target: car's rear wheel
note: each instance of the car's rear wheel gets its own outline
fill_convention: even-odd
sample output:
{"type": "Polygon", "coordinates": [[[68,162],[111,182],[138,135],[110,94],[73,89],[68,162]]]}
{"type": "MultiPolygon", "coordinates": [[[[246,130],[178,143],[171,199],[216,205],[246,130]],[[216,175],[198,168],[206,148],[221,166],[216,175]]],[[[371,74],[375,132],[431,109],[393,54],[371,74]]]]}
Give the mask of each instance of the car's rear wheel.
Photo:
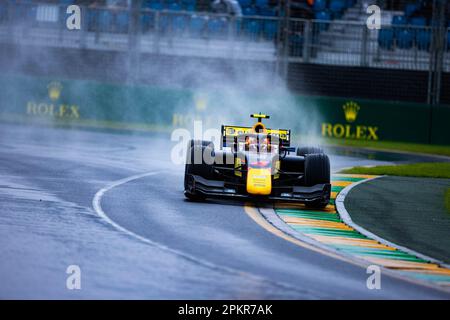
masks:
{"type": "MultiPolygon", "coordinates": [[[[330,184],[330,164],[328,156],[325,154],[305,154],[305,174],[304,178],[306,186],[313,186],[319,184],[330,184]]],[[[307,202],[307,206],[314,207],[324,207],[328,205],[330,197],[330,191],[328,190],[326,195],[321,199],[308,203],[307,202]]]]}
{"type": "Polygon", "coordinates": [[[304,147],[299,147],[296,152],[297,154],[297,156],[304,156],[308,154],[323,154],[324,152],[322,148],[318,147],[311,146],[308,146],[304,147]]]}

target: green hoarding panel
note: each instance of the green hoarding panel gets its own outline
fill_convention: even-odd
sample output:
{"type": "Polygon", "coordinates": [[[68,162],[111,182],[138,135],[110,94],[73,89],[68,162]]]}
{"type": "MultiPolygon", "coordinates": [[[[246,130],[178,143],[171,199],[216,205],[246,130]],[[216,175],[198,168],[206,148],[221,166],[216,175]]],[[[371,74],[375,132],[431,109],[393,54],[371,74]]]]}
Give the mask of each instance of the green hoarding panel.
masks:
{"type": "Polygon", "coordinates": [[[0,79],[0,113],[2,119],[21,119],[27,121],[40,120],[79,124],[88,123],[95,126],[121,125],[133,128],[140,126],[150,129],[169,131],[176,127],[189,127],[195,119],[203,120],[204,128],[211,127],[217,128],[223,122],[240,125],[250,125],[249,112],[266,112],[273,115],[271,125],[291,128],[293,133],[305,134],[342,139],[382,140],[424,143],[450,144],[450,135],[448,123],[450,118],[450,110],[448,106],[431,107],[422,104],[309,96],[295,96],[282,92],[252,92],[221,90],[202,92],[185,89],[114,85],[82,80],[65,80],[22,76],[2,75],[0,79]]]}

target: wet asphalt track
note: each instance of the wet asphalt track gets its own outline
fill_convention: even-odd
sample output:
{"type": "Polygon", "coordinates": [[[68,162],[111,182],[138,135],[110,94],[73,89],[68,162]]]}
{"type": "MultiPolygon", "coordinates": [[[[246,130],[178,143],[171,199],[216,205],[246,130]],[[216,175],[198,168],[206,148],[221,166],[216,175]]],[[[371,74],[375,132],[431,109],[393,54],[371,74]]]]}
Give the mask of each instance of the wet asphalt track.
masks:
{"type": "MultiPolygon", "coordinates": [[[[365,269],[292,244],[268,232],[257,224],[245,213],[242,203],[212,201],[204,203],[194,203],[184,200],[182,193],[183,167],[171,165],[168,142],[164,137],[152,139],[145,135],[136,135],[62,129],[34,128],[0,124],[0,298],[53,298],[72,299],[76,298],[201,299],[311,299],[382,298],[393,299],[450,298],[449,294],[384,276],[381,290],[367,290],[366,285],[367,274],[365,269]],[[101,217],[93,208],[92,200],[98,192],[115,181],[147,172],[153,174],[129,181],[107,190],[99,200],[103,211],[116,227],[101,217]],[[82,271],[81,290],[66,290],[66,267],[73,264],[79,265],[82,271]]],[[[332,155],[333,170],[354,165],[433,160],[425,158],[361,152],[332,155]]]]}

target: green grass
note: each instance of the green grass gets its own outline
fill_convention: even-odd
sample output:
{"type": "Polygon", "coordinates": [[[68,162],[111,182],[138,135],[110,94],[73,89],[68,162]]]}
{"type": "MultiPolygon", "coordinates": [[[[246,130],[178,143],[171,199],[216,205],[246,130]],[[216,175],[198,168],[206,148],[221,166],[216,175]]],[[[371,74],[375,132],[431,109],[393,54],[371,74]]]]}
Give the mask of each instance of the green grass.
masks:
{"type": "Polygon", "coordinates": [[[450,214],[450,189],[449,187],[446,191],[445,198],[445,206],[447,210],[447,212],[449,212],[450,214]]]}
{"type": "Polygon", "coordinates": [[[450,179],[450,162],[446,162],[442,163],[419,163],[402,165],[386,166],[364,167],[356,167],[348,169],[342,170],[341,173],[358,174],[383,175],[417,177],[440,178],[446,178],[450,179]]]}
{"type": "Polygon", "coordinates": [[[362,148],[367,148],[379,150],[400,151],[419,153],[433,154],[438,155],[450,156],[450,146],[439,145],[423,144],[401,142],[379,141],[365,141],[361,140],[341,139],[332,139],[328,138],[323,141],[325,145],[344,146],[362,148]]]}

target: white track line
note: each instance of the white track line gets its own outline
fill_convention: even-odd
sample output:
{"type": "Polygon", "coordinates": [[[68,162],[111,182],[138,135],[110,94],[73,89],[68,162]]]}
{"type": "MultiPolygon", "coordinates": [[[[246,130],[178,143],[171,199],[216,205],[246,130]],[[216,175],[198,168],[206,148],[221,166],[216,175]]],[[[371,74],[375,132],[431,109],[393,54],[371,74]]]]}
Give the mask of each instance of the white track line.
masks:
{"type": "Polygon", "coordinates": [[[154,242],[131,231],[125,228],[111,220],[106,214],[103,210],[101,206],[101,200],[104,194],[108,191],[112,189],[121,185],[137,179],[158,174],[160,172],[148,172],[141,174],[135,175],[116,181],[105,187],[99,190],[95,195],[92,202],[93,207],[97,214],[103,219],[115,228],[122,232],[123,232],[146,243],[153,245],[157,245],[154,242]]]}
{"type": "MultiPolygon", "coordinates": [[[[260,215],[276,228],[287,235],[305,243],[320,249],[328,251],[328,253],[321,253],[331,257],[362,268],[366,268],[374,263],[368,261],[361,257],[356,257],[353,255],[342,252],[324,244],[307,236],[305,236],[300,232],[293,229],[280,218],[274,209],[262,208],[264,209],[259,208],[260,215]]],[[[398,271],[380,266],[385,274],[392,278],[416,285],[433,289],[439,291],[447,293],[450,291],[445,288],[429,281],[421,280],[401,274],[398,271]]],[[[310,250],[314,249],[308,248],[310,250]]]]}
{"type": "Polygon", "coordinates": [[[388,246],[390,246],[406,252],[412,255],[414,255],[420,258],[440,265],[447,268],[450,268],[450,266],[440,261],[415,251],[405,247],[395,244],[376,235],[362,227],[353,222],[348,212],[345,207],[344,203],[345,199],[350,191],[352,189],[360,184],[380,178],[384,177],[382,176],[376,177],[360,181],[349,185],[339,192],[335,201],[336,208],[343,221],[350,226],[362,234],[379,242],[388,246]]]}
{"type": "MultiPolygon", "coordinates": [[[[169,247],[139,235],[125,228],[111,220],[101,207],[101,200],[104,194],[110,190],[123,184],[142,178],[155,175],[161,173],[161,171],[155,171],[135,175],[115,181],[98,191],[95,195],[92,202],[93,207],[96,213],[104,220],[118,230],[145,243],[167,252],[177,255],[187,260],[203,266],[210,269],[227,272],[228,273],[234,275],[246,277],[255,281],[261,281],[270,284],[293,291],[300,292],[303,294],[308,294],[314,296],[321,296],[288,284],[273,281],[260,276],[255,275],[235,269],[219,265],[214,264],[169,247]]],[[[428,281],[418,281],[409,277],[403,277],[393,271],[386,269],[387,273],[395,278],[416,284],[422,285],[447,292],[449,292],[440,286],[430,284],[428,281]]],[[[351,185],[342,190],[341,192],[347,189],[346,195],[351,185]]]]}
{"type": "Polygon", "coordinates": [[[207,268],[224,272],[237,276],[246,277],[254,281],[263,282],[292,291],[302,293],[300,294],[320,297],[317,294],[291,285],[270,280],[266,278],[224,266],[214,264],[205,260],[199,259],[195,257],[146,238],[135,233],[123,227],[112,220],[104,211],[101,206],[101,200],[105,193],[112,189],[129,182],[146,177],[155,175],[161,173],[161,171],[154,171],[135,175],[115,181],[98,191],[93,198],[92,203],[93,208],[98,215],[104,220],[118,230],[145,243],[153,246],[165,251],[176,255],[207,268]]]}

